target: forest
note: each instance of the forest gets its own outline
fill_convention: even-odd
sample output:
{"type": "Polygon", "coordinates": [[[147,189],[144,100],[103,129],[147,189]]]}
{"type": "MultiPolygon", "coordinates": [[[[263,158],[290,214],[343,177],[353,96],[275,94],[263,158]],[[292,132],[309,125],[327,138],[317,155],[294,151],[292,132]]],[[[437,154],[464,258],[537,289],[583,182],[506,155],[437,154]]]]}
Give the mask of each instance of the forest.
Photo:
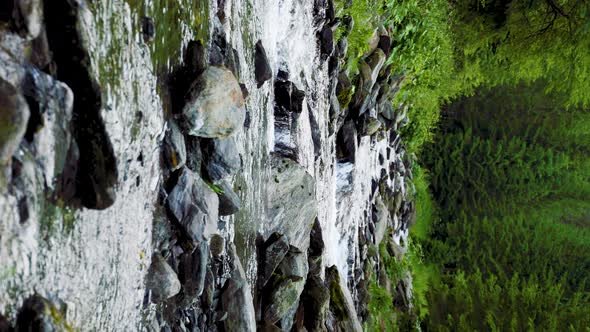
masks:
{"type": "Polygon", "coordinates": [[[408,317],[392,310],[391,299],[376,283],[372,290],[372,320],[365,330],[485,331],[590,331],[590,155],[590,2],[581,0],[467,0],[447,1],[391,0],[387,1],[354,1],[348,12],[357,20],[394,22],[396,32],[390,61],[407,77],[394,103],[410,105],[410,124],[402,132],[409,147],[418,157],[414,166],[417,214],[417,223],[411,230],[413,242],[408,245],[410,254],[409,261],[385,263],[396,267],[409,266],[414,280],[414,310],[408,317]],[[370,8],[380,14],[364,18],[361,8],[370,8]]]}

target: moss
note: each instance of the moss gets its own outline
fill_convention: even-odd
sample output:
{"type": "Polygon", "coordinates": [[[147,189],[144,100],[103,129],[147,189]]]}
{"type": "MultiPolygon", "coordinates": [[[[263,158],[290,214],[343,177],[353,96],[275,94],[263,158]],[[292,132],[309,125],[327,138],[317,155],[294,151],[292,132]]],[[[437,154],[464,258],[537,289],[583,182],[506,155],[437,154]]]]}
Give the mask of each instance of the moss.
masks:
{"type": "Polygon", "coordinates": [[[208,181],[205,181],[205,182],[216,194],[220,195],[224,194],[224,190],[220,187],[208,181]]]}
{"type": "Polygon", "coordinates": [[[354,94],[354,86],[350,86],[349,88],[346,88],[341,91],[340,92],[337,96],[338,101],[341,108],[342,109],[346,108],[349,104],[354,94]]]}
{"type": "Polygon", "coordinates": [[[346,309],[346,301],[340,285],[340,279],[337,270],[334,279],[329,285],[330,297],[330,309],[334,314],[338,320],[343,321],[349,319],[348,313],[346,309]]]}

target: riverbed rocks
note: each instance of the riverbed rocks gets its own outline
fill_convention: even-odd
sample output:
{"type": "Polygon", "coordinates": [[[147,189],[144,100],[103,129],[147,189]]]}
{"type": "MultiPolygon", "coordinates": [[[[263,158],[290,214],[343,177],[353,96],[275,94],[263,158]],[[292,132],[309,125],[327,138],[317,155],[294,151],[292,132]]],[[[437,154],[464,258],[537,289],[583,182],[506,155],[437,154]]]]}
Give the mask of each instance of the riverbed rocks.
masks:
{"type": "Polygon", "coordinates": [[[181,285],[177,276],[173,269],[168,264],[164,258],[159,254],[153,254],[152,261],[149,270],[146,282],[146,286],[151,292],[152,300],[156,302],[166,300],[179,293],[181,288],[181,285]]]}
{"type": "Polygon", "coordinates": [[[242,128],[245,118],[244,101],[241,89],[238,82],[230,70],[222,67],[209,66],[193,84],[189,90],[186,98],[187,102],[182,111],[182,115],[187,132],[191,135],[203,137],[218,138],[223,138],[231,136],[237,130],[242,128]]]}
{"type": "Polygon", "coordinates": [[[257,87],[259,88],[267,81],[272,78],[272,72],[267,55],[261,40],[259,40],[255,46],[255,75],[257,83],[257,87]]]}

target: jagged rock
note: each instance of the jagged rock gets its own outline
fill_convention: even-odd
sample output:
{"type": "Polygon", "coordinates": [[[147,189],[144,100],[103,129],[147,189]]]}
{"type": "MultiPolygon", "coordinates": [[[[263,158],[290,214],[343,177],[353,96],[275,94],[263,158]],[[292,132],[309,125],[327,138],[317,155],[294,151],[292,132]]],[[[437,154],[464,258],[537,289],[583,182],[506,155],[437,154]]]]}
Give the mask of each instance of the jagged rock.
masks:
{"type": "Polygon", "coordinates": [[[146,282],[146,286],[151,292],[153,300],[159,302],[167,299],[179,293],[181,286],[178,277],[174,271],[160,254],[157,253],[152,256],[152,261],[148,273],[146,282]]]}
{"type": "Polygon", "coordinates": [[[305,97],[305,93],[301,90],[292,82],[286,79],[279,77],[275,82],[274,86],[275,100],[276,107],[275,108],[275,114],[278,112],[282,113],[286,113],[291,112],[300,113],[303,109],[303,101],[305,97]]]}
{"type": "Polygon", "coordinates": [[[233,190],[233,189],[227,181],[223,180],[215,183],[215,185],[220,189],[218,193],[219,199],[219,216],[225,216],[232,215],[239,211],[241,204],[240,198],[238,196],[233,190]]]}
{"type": "Polygon", "coordinates": [[[201,138],[189,135],[185,135],[184,140],[187,154],[186,159],[186,167],[192,171],[197,173],[201,173],[201,168],[203,161],[203,154],[201,148],[201,138]]]}
{"type": "Polygon", "coordinates": [[[57,79],[68,85],[75,96],[74,100],[72,121],[73,125],[73,135],[78,146],[80,155],[76,175],[76,196],[80,199],[83,206],[92,209],[106,209],[114,203],[116,197],[115,186],[118,182],[117,163],[114,150],[101,115],[102,103],[101,91],[96,79],[93,75],[94,71],[90,66],[92,62],[85,46],[86,42],[79,31],[86,8],[83,3],[76,1],[54,1],[49,5],[45,6],[46,31],[53,58],[57,68],[57,79]]]}
{"type": "Polygon", "coordinates": [[[311,133],[314,151],[314,156],[316,159],[320,156],[321,148],[321,130],[315,115],[313,111],[308,107],[311,133]]]}
{"type": "Polygon", "coordinates": [[[340,130],[337,135],[337,157],[342,161],[346,161],[355,162],[355,158],[357,147],[357,134],[356,127],[353,121],[349,119],[344,124],[340,130]]]}
{"type": "Polygon", "coordinates": [[[182,111],[183,116],[188,134],[196,136],[218,138],[228,137],[232,135],[243,126],[245,115],[243,95],[239,85],[232,72],[222,67],[211,66],[204,71],[201,75],[193,84],[186,95],[187,102],[182,111]]]}
{"type": "Polygon", "coordinates": [[[267,304],[264,310],[264,320],[269,323],[273,324],[277,322],[287,314],[292,307],[296,304],[303,289],[305,281],[302,277],[279,277],[272,286],[272,290],[268,298],[267,304]]]}
{"type": "Polygon", "coordinates": [[[42,0],[14,0],[15,7],[13,12],[14,20],[16,27],[26,35],[31,38],[36,38],[42,30],[43,24],[43,4],[42,0]]]}
{"type": "Polygon", "coordinates": [[[241,161],[235,140],[232,138],[225,138],[223,139],[201,139],[201,149],[203,156],[203,161],[205,165],[209,179],[213,181],[217,181],[234,174],[241,168],[241,161]]]}
{"type": "Polygon", "coordinates": [[[374,134],[380,129],[382,125],[380,121],[375,117],[371,114],[365,113],[363,117],[362,118],[362,126],[360,131],[362,134],[362,136],[370,136],[374,134]]]}
{"type": "Polygon", "coordinates": [[[185,142],[184,137],[175,121],[170,120],[167,124],[167,127],[164,140],[164,147],[163,152],[165,161],[169,168],[173,171],[179,169],[185,165],[187,157],[185,142]]]}
{"type": "Polygon", "coordinates": [[[259,40],[255,46],[255,75],[257,83],[257,87],[259,88],[268,80],[272,78],[272,70],[269,63],[266,53],[261,40],[259,40]]]}
{"type": "Polygon", "coordinates": [[[334,39],[333,35],[334,35],[332,28],[328,25],[325,25],[319,33],[320,47],[321,54],[322,54],[324,58],[326,58],[331,55],[334,49],[334,39]]]}
{"type": "Polygon", "coordinates": [[[215,276],[212,269],[208,267],[206,272],[205,279],[205,286],[201,297],[203,302],[204,309],[205,311],[214,309],[214,300],[216,289],[215,280],[215,276]]]}
{"type": "Polygon", "coordinates": [[[56,332],[67,331],[71,331],[74,329],[67,323],[64,311],[57,307],[48,300],[37,294],[35,294],[25,300],[17,315],[16,322],[15,331],[56,332]]]}
{"type": "Polygon", "coordinates": [[[381,196],[379,194],[376,198],[374,207],[375,219],[375,245],[379,246],[385,235],[386,230],[388,225],[389,216],[389,212],[381,196]]]}
{"type": "Polygon", "coordinates": [[[314,331],[323,332],[327,331],[325,325],[326,317],[330,302],[330,294],[329,290],[319,276],[309,276],[306,282],[301,297],[301,304],[304,309],[304,326],[309,331],[314,331]]]}
{"type": "MultiPolygon", "coordinates": [[[[291,246],[287,254],[279,266],[278,270],[282,276],[291,277],[300,277],[305,280],[307,277],[309,269],[307,255],[300,251],[298,248],[291,246]]],[[[281,320],[281,327],[286,330],[290,330],[293,325],[293,320],[299,305],[299,293],[296,300],[287,311],[281,320]]],[[[304,289],[301,286],[301,291],[304,289]]]]}
{"type": "Polygon", "coordinates": [[[228,313],[228,317],[223,323],[225,331],[248,332],[252,332],[256,331],[256,326],[255,313],[252,296],[249,285],[246,279],[244,270],[236,253],[236,248],[232,244],[229,255],[232,257],[234,268],[228,281],[225,289],[222,295],[222,309],[228,313]]]}
{"type": "Polygon", "coordinates": [[[370,66],[371,70],[371,76],[372,82],[377,82],[377,80],[379,73],[383,66],[387,58],[382,49],[376,48],[374,52],[367,58],[367,64],[370,66]]]}
{"type": "MultiPolygon", "coordinates": [[[[30,114],[29,108],[25,99],[16,88],[6,81],[0,78],[0,169],[3,171],[10,169],[9,165],[13,155],[19,145],[25,134],[30,114]]],[[[3,174],[0,174],[0,188],[4,188],[5,184],[2,178],[4,178],[3,174]]]]}
{"type": "Polygon", "coordinates": [[[266,234],[277,232],[284,234],[290,240],[290,244],[306,252],[309,245],[309,236],[313,222],[317,214],[317,207],[315,199],[315,195],[314,178],[302,167],[292,160],[272,154],[271,157],[271,165],[272,165],[268,188],[267,205],[269,207],[267,216],[269,222],[266,229],[266,234]],[[284,203],[289,201],[289,205],[284,203]]]}
{"type": "Polygon", "coordinates": [[[193,252],[186,252],[181,256],[179,264],[179,277],[183,287],[185,295],[190,299],[201,296],[204,290],[209,254],[209,247],[207,241],[204,241],[197,244],[193,252]]]}
{"type": "Polygon", "coordinates": [[[222,255],[224,253],[225,249],[225,240],[222,236],[218,234],[214,234],[211,238],[209,244],[211,255],[214,257],[218,257],[222,255]]]}
{"type": "Polygon", "coordinates": [[[168,208],[172,215],[180,225],[189,238],[197,242],[203,241],[215,232],[217,228],[219,201],[217,194],[196,174],[189,170],[184,168],[179,176],[177,183],[166,200],[168,208]]]}
{"type": "Polygon", "coordinates": [[[286,236],[279,233],[274,233],[264,242],[264,246],[263,269],[262,267],[263,274],[259,278],[259,287],[262,288],[270,279],[272,275],[281,262],[287,254],[289,250],[289,241],[286,236]]]}
{"type": "Polygon", "coordinates": [[[330,293],[330,300],[329,309],[335,319],[335,324],[339,327],[341,331],[362,331],[361,325],[356,314],[352,299],[344,282],[341,281],[340,275],[335,265],[326,269],[325,281],[330,293]]]}
{"type": "Polygon", "coordinates": [[[316,218],[313,225],[310,235],[310,244],[308,252],[309,256],[315,257],[320,256],[324,253],[325,246],[322,233],[321,225],[318,219],[316,218]]]}
{"type": "Polygon", "coordinates": [[[147,43],[152,42],[155,36],[155,26],[154,21],[152,18],[144,16],[141,20],[143,40],[147,43]]]}

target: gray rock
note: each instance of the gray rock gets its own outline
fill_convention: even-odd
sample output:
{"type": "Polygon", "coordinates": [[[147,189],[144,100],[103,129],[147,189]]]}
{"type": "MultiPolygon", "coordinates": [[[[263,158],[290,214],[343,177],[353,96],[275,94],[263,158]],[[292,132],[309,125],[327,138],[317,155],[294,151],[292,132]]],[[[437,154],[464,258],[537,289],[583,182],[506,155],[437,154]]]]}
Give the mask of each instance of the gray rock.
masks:
{"type": "Polygon", "coordinates": [[[184,137],[175,121],[171,120],[167,122],[167,128],[164,140],[164,150],[163,152],[165,161],[168,167],[173,171],[178,169],[185,165],[187,157],[185,142],[184,137]]]}
{"type": "Polygon", "coordinates": [[[223,139],[201,139],[201,149],[203,156],[203,162],[205,165],[209,178],[213,181],[219,180],[236,173],[241,168],[241,160],[234,138],[225,138],[223,139]]]}
{"type": "Polygon", "coordinates": [[[186,123],[188,134],[196,136],[218,138],[229,137],[242,127],[245,119],[244,101],[241,89],[238,82],[231,71],[222,67],[211,66],[205,70],[197,80],[192,85],[187,95],[187,102],[182,111],[183,117],[186,123]]]}
{"type": "Polygon", "coordinates": [[[260,288],[264,287],[269,280],[276,269],[282,261],[287,254],[289,250],[289,241],[286,236],[279,233],[274,233],[264,242],[263,273],[259,278],[259,286],[260,288]]]}
{"type": "Polygon", "coordinates": [[[65,308],[59,308],[47,299],[37,294],[35,294],[25,300],[16,317],[16,322],[15,331],[55,332],[68,331],[74,330],[72,327],[67,321],[65,314],[65,308]]]}
{"type": "MultiPolygon", "coordinates": [[[[16,88],[6,81],[0,78],[0,169],[3,171],[8,169],[13,155],[19,145],[25,134],[30,114],[29,108],[25,99],[16,88]]],[[[0,188],[4,188],[5,184],[2,180],[4,174],[0,174],[0,188]]]]}
{"type": "Polygon", "coordinates": [[[218,192],[219,202],[219,216],[227,216],[232,215],[239,211],[241,205],[241,201],[237,194],[233,190],[233,189],[227,181],[223,180],[215,183],[215,185],[221,190],[218,192]]]}
{"type": "Polygon", "coordinates": [[[328,309],[330,302],[330,294],[329,290],[319,276],[310,276],[306,282],[301,297],[301,304],[304,309],[304,326],[309,331],[316,331],[323,332],[327,331],[325,324],[328,309]]]}
{"type": "Polygon", "coordinates": [[[377,79],[379,75],[379,73],[383,66],[386,60],[386,56],[382,49],[376,48],[374,52],[367,58],[367,64],[370,66],[371,70],[371,74],[372,82],[377,82],[377,79]]]}
{"type": "Polygon", "coordinates": [[[234,246],[232,244],[229,255],[233,258],[233,263],[234,269],[231,273],[231,278],[228,280],[226,288],[222,295],[222,309],[228,313],[228,317],[223,323],[224,327],[226,331],[245,332],[252,332],[256,331],[256,326],[255,313],[251,291],[246,278],[245,273],[238,257],[234,246]]]}
{"type": "Polygon", "coordinates": [[[186,168],[182,169],[177,183],[166,200],[169,210],[182,227],[182,229],[192,241],[199,242],[209,238],[216,231],[218,218],[219,200],[217,194],[196,174],[186,168]]]}
{"type": "MultiPolygon", "coordinates": [[[[295,247],[291,246],[287,254],[281,263],[279,267],[280,274],[287,277],[300,277],[305,280],[307,277],[309,269],[307,255],[305,254],[295,247]]],[[[293,303],[281,320],[281,327],[286,330],[291,330],[295,314],[299,305],[299,296],[297,296],[297,300],[293,303]]]]}
{"type": "Polygon", "coordinates": [[[324,58],[326,58],[331,55],[334,49],[334,34],[332,29],[329,25],[325,25],[319,33],[320,47],[321,52],[324,58]]]}
{"type": "Polygon", "coordinates": [[[376,215],[375,226],[375,245],[379,246],[385,235],[388,224],[389,218],[389,211],[382,198],[379,194],[375,201],[374,210],[376,215]]]}
{"type": "Polygon", "coordinates": [[[268,299],[268,303],[264,311],[264,320],[269,323],[275,323],[286,315],[294,305],[296,305],[304,286],[305,280],[300,277],[281,277],[273,287],[268,299]]]}
{"type": "Polygon", "coordinates": [[[26,32],[26,35],[32,39],[37,37],[42,29],[43,25],[43,4],[42,0],[15,0],[15,9],[14,15],[16,26],[22,31],[26,32]]]}
{"type": "Polygon", "coordinates": [[[152,256],[152,262],[149,269],[146,282],[146,286],[151,292],[153,300],[157,302],[165,300],[172,297],[180,292],[181,284],[176,274],[166,261],[160,254],[157,253],[152,256]]]}
{"type": "Polygon", "coordinates": [[[337,155],[338,159],[342,161],[346,161],[355,162],[357,146],[358,146],[357,139],[357,132],[356,127],[353,121],[350,119],[344,123],[342,127],[339,131],[337,135],[337,155]]]}
{"type": "Polygon", "coordinates": [[[225,238],[218,234],[213,234],[209,242],[210,251],[212,256],[214,257],[218,257],[222,255],[224,253],[225,249],[225,238]]]}
{"type": "Polygon", "coordinates": [[[362,331],[362,327],[357,316],[352,299],[345,283],[341,279],[336,266],[333,266],[326,269],[325,281],[330,293],[330,302],[329,309],[335,318],[336,324],[340,329],[342,331],[362,331]]]}
{"type": "Polygon", "coordinates": [[[290,244],[304,251],[309,247],[310,233],[313,222],[317,214],[317,207],[315,197],[315,180],[305,169],[292,160],[272,154],[271,157],[271,176],[269,180],[267,204],[268,208],[268,222],[266,235],[276,232],[282,233],[290,240],[290,244]]]}
{"type": "Polygon", "coordinates": [[[185,253],[181,256],[179,264],[179,276],[184,290],[184,294],[191,300],[202,295],[204,289],[209,255],[209,247],[207,242],[203,241],[198,244],[192,253],[188,252],[185,253]]]}
{"type": "Polygon", "coordinates": [[[260,39],[255,46],[255,75],[257,83],[257,87],[259,88],[267,81],[272,78],[272,70],[270,67],[268,59],[264,48],[260,39]]]}

